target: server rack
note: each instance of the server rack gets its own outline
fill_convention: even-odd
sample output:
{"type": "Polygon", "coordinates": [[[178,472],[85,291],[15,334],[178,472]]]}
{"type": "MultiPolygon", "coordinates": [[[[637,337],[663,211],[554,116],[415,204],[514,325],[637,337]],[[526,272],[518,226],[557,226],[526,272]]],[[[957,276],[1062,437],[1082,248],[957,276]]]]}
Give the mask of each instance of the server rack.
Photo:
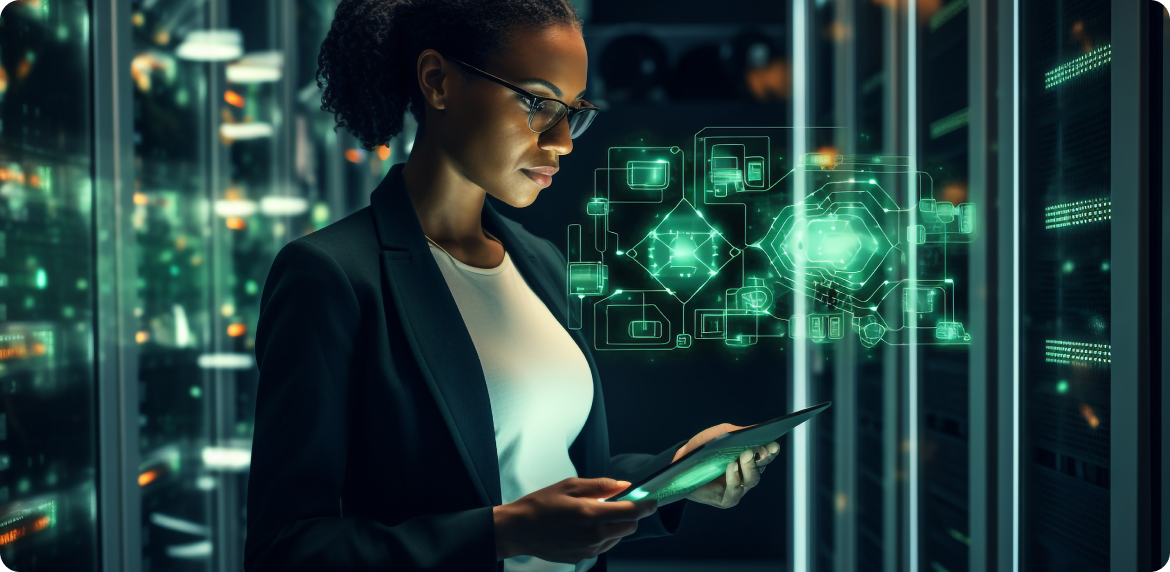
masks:
{"type": "Polygon", "coordinates": [[[48,567],[85,569],[95,567],[101,535],[91,512],[97,488],[98,450],[94,437],[96,402],[93,344],[99,286],[93,279],[94,222],[93,187],[93,100],[91,50],[83,2],[62,2],[53,6],[25,4],[8,8],[0,24],[0,98],[4,103],[0,115],[0,309],[0,455],[0,558],[16,568],[48,567]]]}
{"type": "Polygon", "coordinates": [[[1106,3],[1062,0],[1029,2],[1021,6],[1020,99],[1020,188],[1021,326],[1020,399],[1022,417],[1020,449],[1021,543],[1020,568],[1042,570],[1101,570],[1109,567],[1111,469],[1110,440],[1114,417],[1110,397],[1111,380],[1111,354],[1111,209],[1111,122],[1110,7],[1106,3]]]}

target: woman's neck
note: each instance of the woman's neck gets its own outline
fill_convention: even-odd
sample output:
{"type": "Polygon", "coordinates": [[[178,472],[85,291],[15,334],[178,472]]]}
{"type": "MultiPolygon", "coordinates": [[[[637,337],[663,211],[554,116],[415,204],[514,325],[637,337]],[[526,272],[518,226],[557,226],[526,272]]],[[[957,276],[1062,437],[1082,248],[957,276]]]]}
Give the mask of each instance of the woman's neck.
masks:
{"type": "Polygon", "coordinates": [[[413,147],[402,172],[409,194],[425,234],[439,243],[465,243],[483,240],[481,215],[486,194],[484,190],[470,181],[458,171],[453,161],[440,149],[420,138],[413,147]]]}

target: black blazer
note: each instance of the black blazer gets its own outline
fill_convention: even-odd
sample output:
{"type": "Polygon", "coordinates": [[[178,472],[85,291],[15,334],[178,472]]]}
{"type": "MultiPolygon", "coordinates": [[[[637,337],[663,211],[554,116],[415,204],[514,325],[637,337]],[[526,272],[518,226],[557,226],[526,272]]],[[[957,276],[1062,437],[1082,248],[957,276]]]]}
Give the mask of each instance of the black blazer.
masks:
{"type": "MultiPolygon", "coordinates": [[[[492,411],[479,357],[453,298],[429,248],[397,164],[371,194],[371,205],[325,228],[288,243],[278,252],[263,288],[255,348],[259,374],[254,435],[247,495],[246,571],[498,571],[492,506],[502,505],[492,411]]],[[[566,261],[552,241],[536,237],[486,204],[481,224],[502,242],[522,276],[561,323],[565,324],[566,261]]],[[[656,456],[648,454],[610,454],[603,395],[595,362],[580,331],[570,332],[586,357],[594,379],[593,408],[568,453],[581,478],[607,477],[633,482],[656,456]]],[[[674,534],[688,500],[661,507],[623,541],[674,534]]],[[[606,554],[601,554],[592,571],[607,572],[606,554]]],[[[657,454],[669,459],[685,440],[657,454]]]]}

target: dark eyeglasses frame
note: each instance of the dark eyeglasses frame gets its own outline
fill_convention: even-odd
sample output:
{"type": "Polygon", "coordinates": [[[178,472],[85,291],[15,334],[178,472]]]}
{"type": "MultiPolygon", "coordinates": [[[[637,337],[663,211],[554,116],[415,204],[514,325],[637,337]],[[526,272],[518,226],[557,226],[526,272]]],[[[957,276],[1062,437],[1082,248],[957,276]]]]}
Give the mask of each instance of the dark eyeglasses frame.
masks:
{"type": "Polygon", "coordinates": [[[530,108],[528,126],[533,132],[540,133],[550,130],[562,120],[569,119],[578,113],[588,111],[597,114],[601,109],[593,105],[578,107],[573,107],[558,99],[536,95],[487,72],[481,70],[454,57],[446,56],[445,59],[452,61],[481,76],[528,98],[530,108]],[[558,102],[566,108],[567,112],[559,119],[551,124],[543,131],[537,131],[532,128],[532,119],[538,109],[538,105],[545,100],[558,102]]]}

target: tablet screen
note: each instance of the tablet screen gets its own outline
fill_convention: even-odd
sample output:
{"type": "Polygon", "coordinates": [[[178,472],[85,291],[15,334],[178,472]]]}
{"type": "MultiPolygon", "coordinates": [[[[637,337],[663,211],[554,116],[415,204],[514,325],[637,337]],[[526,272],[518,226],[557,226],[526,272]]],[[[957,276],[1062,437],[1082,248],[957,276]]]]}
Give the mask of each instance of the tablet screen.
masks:
{"type": "Polygon", "coordinates": [[[764,422],[720,435],[673,462],[668,459],[654,459],[662,464],[645,477],[633,483],[623,491],[604,500],[608,502],[628,500],[633,501],[652,499],[661,501],[668,498],[687,494],[724,474],[728,464],[737,459],[742,452],[777,440],[796,426],[806,421],[830,406],[831,402],[824,403],[764,422]]]}

